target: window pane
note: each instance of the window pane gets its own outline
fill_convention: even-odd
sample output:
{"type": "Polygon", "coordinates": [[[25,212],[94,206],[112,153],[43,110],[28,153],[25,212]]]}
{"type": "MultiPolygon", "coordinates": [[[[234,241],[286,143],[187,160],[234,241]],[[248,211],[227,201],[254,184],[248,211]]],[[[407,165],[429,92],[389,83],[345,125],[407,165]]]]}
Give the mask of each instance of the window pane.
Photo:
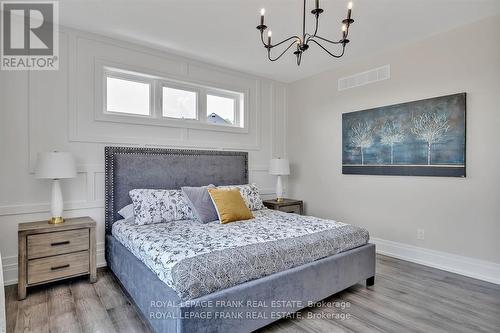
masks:
{"type": "Polygon", "coordinates": [[[231,98],[223,97],[212,95],[207,95],[207,120],[209,123],[222,124],[234,124],[235,118],[235,100],[231,98]]]}
{"type": "Polygon", "coordinates": [[[144,115],[150,115],[150,84],[121,79],[107,77],[106,87],[107,105],[107,111],[131,114],[144,115]]]}
{"type": "Polygon", "coordinates": [[[197,109],[196,105],[197,99],[197,93],[192,91],[163,87],[163,107],[162,112],[164,117],[168,117],[190,119],[197,119],[197,109]]]}

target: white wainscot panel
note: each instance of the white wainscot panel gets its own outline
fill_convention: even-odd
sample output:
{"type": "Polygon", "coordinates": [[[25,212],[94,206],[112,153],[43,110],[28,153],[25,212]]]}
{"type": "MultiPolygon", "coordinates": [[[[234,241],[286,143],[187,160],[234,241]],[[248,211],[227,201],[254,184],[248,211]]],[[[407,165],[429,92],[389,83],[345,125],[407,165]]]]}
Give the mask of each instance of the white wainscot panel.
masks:
{"type": "Polygon", "coordinates": [[[104,201],[105,197],[105,173],[103,172],[95,172],[94,177],[93,200],[100,201],[104,201]]]}

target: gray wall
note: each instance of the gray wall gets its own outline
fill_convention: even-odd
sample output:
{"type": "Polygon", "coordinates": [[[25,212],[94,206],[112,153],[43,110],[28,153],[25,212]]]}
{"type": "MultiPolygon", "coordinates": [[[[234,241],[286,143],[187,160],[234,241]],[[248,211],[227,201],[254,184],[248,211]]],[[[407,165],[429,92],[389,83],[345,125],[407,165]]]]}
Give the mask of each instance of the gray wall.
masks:
{"type": "Polygon", "coordinates": [[[383,53],[369,55],[363,60],[347,64],[340,69],[330,71],[290,84],[288,94],[288,145],[293,174],[289,177],[290,195],[305,200],[307,214],[322,216],[367,227],[373,237],[493,262],[500,264],[500,147],[500,16],[488,19],[383,53]],[[416,177],[358,176],[341,174],[341,114],[344,113],[459,92],[467,92],[467,179],[416,177]],[[391,65],[391,79],[339,92],[337,88],[337,79],[387,64],[391,65]],[[416,240],[417,229],[425,229],[425,240],[416,240]]]}

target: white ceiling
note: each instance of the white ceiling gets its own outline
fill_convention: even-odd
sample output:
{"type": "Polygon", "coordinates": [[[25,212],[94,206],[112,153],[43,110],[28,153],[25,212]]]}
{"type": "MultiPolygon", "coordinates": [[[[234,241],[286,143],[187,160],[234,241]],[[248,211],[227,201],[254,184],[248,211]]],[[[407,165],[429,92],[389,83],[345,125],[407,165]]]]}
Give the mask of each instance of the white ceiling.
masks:
{"type": "MultiPolygon", "coordinates": [[[[304,54],[301,66],[297,68],[293,54],[286,54],[280,61],[272,63],[268,61],[256,27],[259,23],[259,12],[261,7],[266,7],[266,23],[273,30],[273,42],[301,32],[302,0],[60,0],[60,24],[83,30],[149,45],[208,62],[286,82],[298,80],[364,56],[416,40],[500,13],[500,0],[354,0],[353,17],[356,21],[350,31],[350,42],[345,57],[339,60],[330,57],[314,45],[304,54]]],[[[340,38],[340,20],[346,16],[347,0],[320,0],[321,7],[326,11],[320,18],[320,35],[334,39],[340,38]]],[[[313,27],[313,15],[307,14],[309,30],[313,27]]],[[[308,13],[314,5],[314,1],[307,0],[308,13]]],[[[470,41],[464,41],[464,45],[470,45],[470,41]]]]}

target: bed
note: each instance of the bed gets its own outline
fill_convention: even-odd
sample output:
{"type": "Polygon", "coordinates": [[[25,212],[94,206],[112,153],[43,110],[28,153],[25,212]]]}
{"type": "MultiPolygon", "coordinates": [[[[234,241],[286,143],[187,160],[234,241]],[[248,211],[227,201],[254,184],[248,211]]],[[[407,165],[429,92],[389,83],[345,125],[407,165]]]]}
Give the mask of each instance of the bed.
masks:
{"type": "Polygon", "coordinates": [[[184,186],[248,184],[248,156],[245,152],[180,150],[148,148],[105,147],[106,173],[106,258],[108,266],[142,313],[143,317],[156,332],[250,332],[366,279],[367,286],[374,284],[375,266],[375,245],[369,244],[366,230],[343,223],[279,212],[266,209],[254,212],[255,219],[222,225],[213,222],[205,225],[192,221],[180,221],[143,226],[137,226],[122,219],[116,211],[130,203],[128,192],[136,188],[176,189],[184,186]]]}

